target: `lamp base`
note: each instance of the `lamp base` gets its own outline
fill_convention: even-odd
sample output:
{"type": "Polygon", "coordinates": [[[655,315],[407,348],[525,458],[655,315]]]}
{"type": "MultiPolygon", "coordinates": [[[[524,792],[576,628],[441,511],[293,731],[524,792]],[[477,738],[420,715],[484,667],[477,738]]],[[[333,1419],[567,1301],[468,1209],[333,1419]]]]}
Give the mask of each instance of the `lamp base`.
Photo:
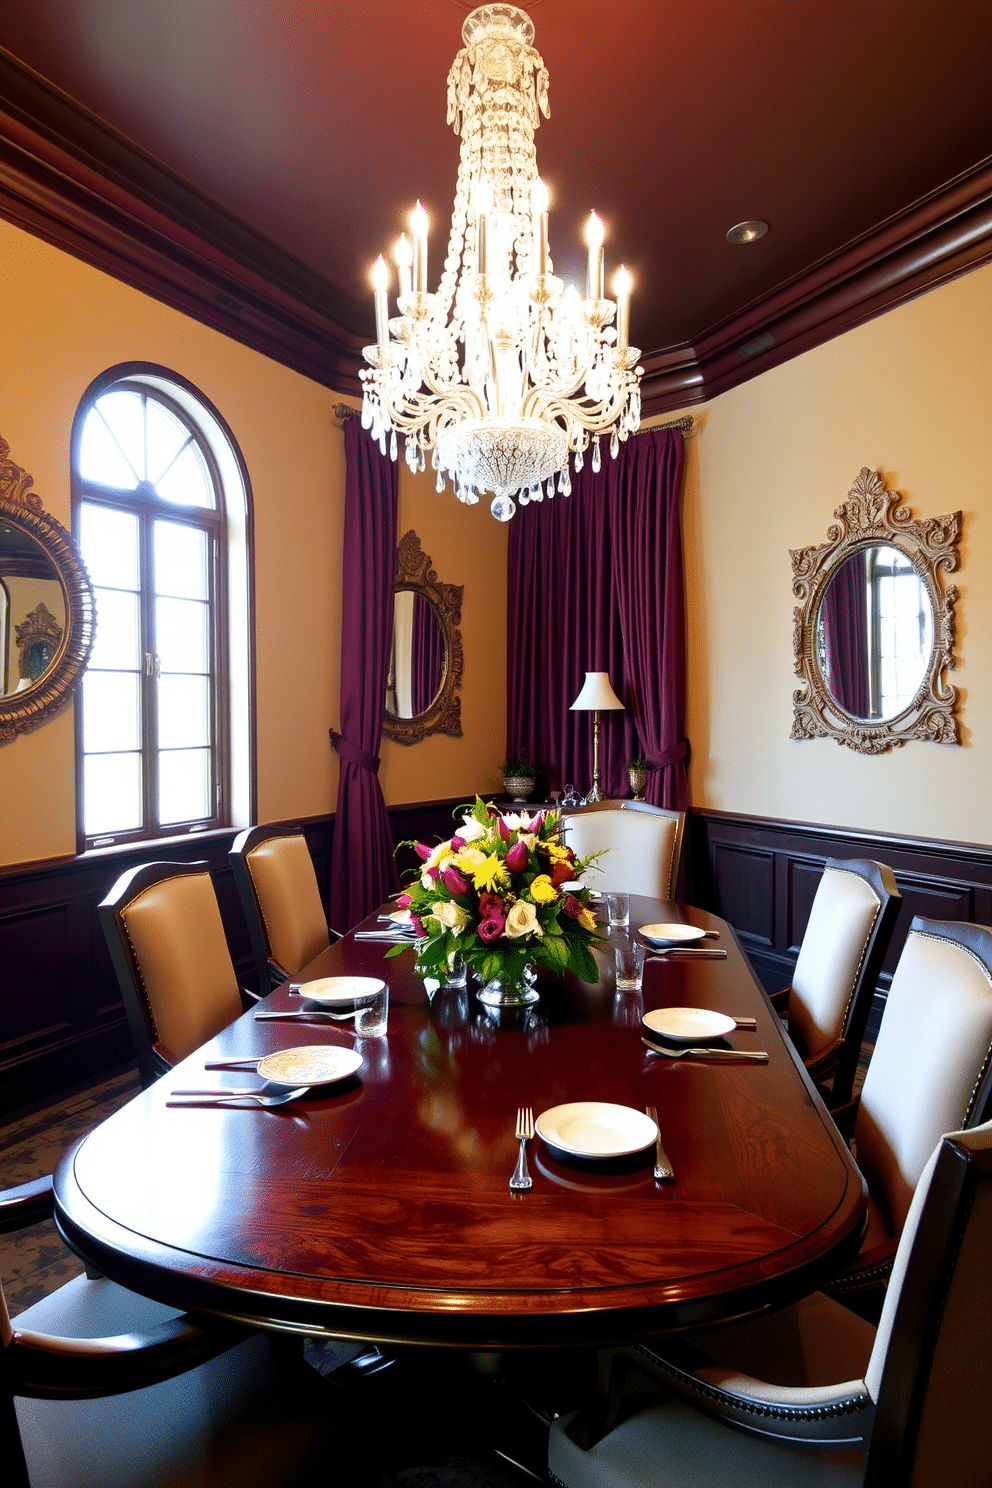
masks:
{"type": "Polygon", "coordinates": [[[587,804],[600,801],[605,799],[604,795],[597,782],[595,782],[585,798],[587,804]]]}

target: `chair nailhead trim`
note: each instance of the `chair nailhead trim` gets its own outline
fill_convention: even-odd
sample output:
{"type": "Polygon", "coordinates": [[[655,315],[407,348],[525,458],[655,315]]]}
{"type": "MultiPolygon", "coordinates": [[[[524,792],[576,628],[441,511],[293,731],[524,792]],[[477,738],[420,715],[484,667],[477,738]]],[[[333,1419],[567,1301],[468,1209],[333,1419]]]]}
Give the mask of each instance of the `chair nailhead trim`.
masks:
{"type": "Polygon", "coordinates": [[[644,1345],[635,1345],[636,1352],[644,1355],[659,1372],[686,1385],[694,1392],[723,1405],[729,1404],[741,1413],[788,1421],[812,1421],[835,1418],[855,1413],[872,1404],[866,1392],[825,1406],[811,1407],[786,1406],[757,1401],[721,1390],[678,1368],[654,1353],[644,1345]]]}

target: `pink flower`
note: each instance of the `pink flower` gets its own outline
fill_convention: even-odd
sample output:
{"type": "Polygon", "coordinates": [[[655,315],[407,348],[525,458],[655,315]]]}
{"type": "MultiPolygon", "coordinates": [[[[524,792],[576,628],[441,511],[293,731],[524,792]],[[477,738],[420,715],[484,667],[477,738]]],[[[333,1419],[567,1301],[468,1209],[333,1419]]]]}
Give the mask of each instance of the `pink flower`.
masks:
{"type": "Polygon", "coordinates": [[[497,816],[497,823],[498,829],[502,840],[507,841],[511,840],[512,832],[502,816],[497,816]]]}
{"type": "Polygon", "coordinates": [[[504,932],[505,920],[504,916],[493,916],[480,922],[477,928],[477,934],[482,941],[489,943],[501,938],[504,932]]]}
{"type": "Polygon", "coordinates": [[[573,895],[570,894],[565,896],[562,906],[563,911],[572,917],[578,918],[583,910],[583,906],[579,900],[573,895]]]}
{"type": "Polygon", "coordinates": [[[498,895],[491,893],[483,893],[479,899],[479,915],[481,920],[497,917],[505,917],[505,906],[503,901],[498,895]]]}
{"type": "Polygon", "coordinates": [[[436,884],[437,878],[437,870],[436,867],[425,871],[422,876],[424,880],[428,881],[432,884],[436,884]]]}
{"type": "Polygon", "coordinates": [[[518,841],[508,850],[505,862],[511,872],[521,872],[526,868],[528,860],[528,853],[525,844],[518,841]]]}
{"type": "Polygon", "coordinates": [[[421,937],[425,936],[425,930],[422,922],[419,916],[415,914],[411,914],[411,925],[416,936],[421,937]]]}
{"type": "Polygon", "coordinates": [[[457,833],[450,840],[450,846],[453,852],[457,853],[463,849],[467,844],[465,839],[457,833]]]}
{"type": "Polygon", "coordinates": [[[432,849],[420,842],[414,843],[414,849],[416,853],[422,860],[426,861],[432,856],[432,849]]]}
{"type": "Polygon", "coordinates": [[[447,889],[454,895],[464,894],[468,891],[469,885],[467,881],[455,866],[448,865],[441,872],[441,877],[447,889]]]}
{"type": "Polygon", "coordinates": [[[543,822],[545,813],[541,810],[533,820],[531,824],[530,831],[535,834],[539,833],[541,826],[543,822]]]}
{"type": "Polygon", "coordinates": [[[398,896],[397,903],[398,908],[403,909],[407,908],[412,904],[412,899],[409,894],[403,893],[398,896]]]}

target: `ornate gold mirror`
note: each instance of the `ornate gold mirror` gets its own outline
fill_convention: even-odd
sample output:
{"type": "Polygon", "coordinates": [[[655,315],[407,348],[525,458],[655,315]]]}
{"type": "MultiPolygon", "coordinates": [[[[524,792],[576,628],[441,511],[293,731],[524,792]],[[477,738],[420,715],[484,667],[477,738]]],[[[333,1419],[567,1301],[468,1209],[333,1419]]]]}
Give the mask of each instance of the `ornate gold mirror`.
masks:
{"type": "Polygon", "coordinates": [[[793,739],[829,737],[861,753],[875,754],[914,738],[941,743],[957,743],[957,690],[946,681],[946,670],[953,668],[955,586],[944,587],[944,575],[957,569],[961,512],[917,521],[876,472],[864,467],[835,516],[839,522],[829,528],[826,544],[791,551],[793,568],[795,673],[803,682],[794,694],[793,739]]]}
{"type": "Polygon", "coordinates": [[[9,459],[9,445],[0,437],[0,740],[10,740],[41,722],[67,703],[80,679],[92,647],[95,629],[94,599],[90,582],[69,532],[53,517],[45,513],[40,499],[31,489],[33,478],[9,459]]]}
{"type": "Polygon", "coordinates": [[[463,663],[460,624],[463,587],[441,583],[428,555],[423,554],[417,534],[411,530],[404,535],[397,548],[394,605],[393,639],[387,683],[383,734],[408,745],[437,732],[461,738],[460,701],[457,691],[461,681],[463,663]]]}

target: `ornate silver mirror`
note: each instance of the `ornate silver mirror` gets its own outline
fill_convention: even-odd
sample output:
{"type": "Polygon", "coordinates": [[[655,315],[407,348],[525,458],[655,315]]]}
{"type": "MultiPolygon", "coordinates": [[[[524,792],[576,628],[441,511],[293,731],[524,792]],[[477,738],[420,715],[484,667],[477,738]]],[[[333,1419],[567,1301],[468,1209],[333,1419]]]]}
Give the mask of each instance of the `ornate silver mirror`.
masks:
{"type": "Polygon", "coordinates": [[[45,513],[40,498],[30,490],[33,478],[9,459],[9,445],[0,437],[0,740],[9,740],[37,725],[64,705],[79,682],[93,644],[95,624],[93,595],[89,579],[69,532],[53,517],[45,513]]]}
{"type": "Polygon", "coordinates": [[[955,586],[945,587],[943,575],[957,569],[961,513],[916,521],[878,474],[864,467],[851,488],[846,502],[834,511],[839,524],[829,527],[827,543],[793,551],[794,635],[795,670],[802,683],[794,694],[793,738],[829,737],[859,752],[874,754],[912,739],[957,743],[957,691],[946,680],[946,671],[954,666],[953,646],[955,586]]]}
{"type": "Polygon", "coordinates": [[[441,584],[428,556],[423,553],[416,533],[411,530],[403,536],[397,548],[393,638],[387,682],[383,734],[408,745],[437,732],[461,738],[460,701],[457,691],[462,675],[462,645],[459,627],[463,586],[441,584]]]}

